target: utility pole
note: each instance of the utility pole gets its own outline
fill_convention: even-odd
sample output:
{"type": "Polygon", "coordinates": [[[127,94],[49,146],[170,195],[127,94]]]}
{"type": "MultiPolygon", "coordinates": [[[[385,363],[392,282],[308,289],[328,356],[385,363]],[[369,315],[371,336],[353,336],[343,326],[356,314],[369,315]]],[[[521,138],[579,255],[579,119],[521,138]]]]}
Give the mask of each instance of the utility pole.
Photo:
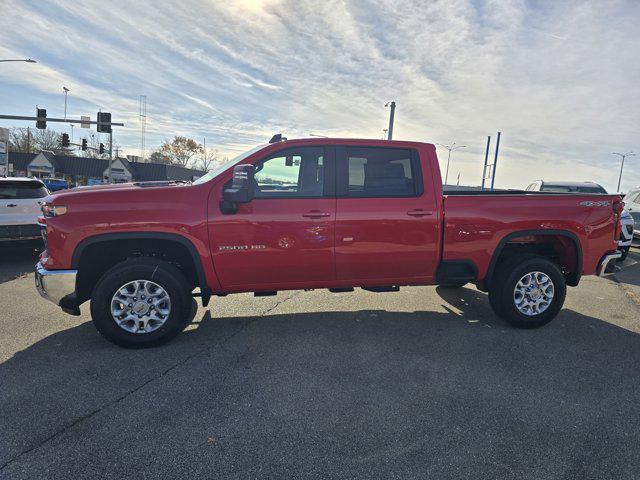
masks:
{"type": "Polygon", "coordinates": [[[448,175],[449,167],[451,156],[451,152],[458,149],[462,148],[466,148],[466,146],[464,145],[458,145],[457,147],[454,141],[450,146],[441,144],[436,144],[440,146],[441,146],[447,150],[448,150],[448,156],[444,183],[446,186],[448,179],[448,175]]]}
{"type": "Polygon", "coordinates": [[[500,144],[501,132],[497,132],[496,147],[495,151],[493,167],[492,171],[491,190],[492,192],[494,189],[494,185],[496,169],[498,156],[499,146],[500,144]]]}
{"type": "Polygon", "coordinates": [[[395,101],[391,101],[384,105],[386,106],[390,106],[389,128],[388,129],[388,140],[392,140],[393,134],[394,118],[396,105],[395,101]]]}
{"type": "Polygon", "coordinates": [[[113,160],[112,153],[112,131],[110,131],[109,134],[109,158],[108,179],[109,183],[113,183],[112,178],[112,164],[113,160]]]}
{"type": "Polygon", "coordinates": [[[628,156],[636,156],[634,155],[636,154],[631,151],[623,154],[614,152],[612,154],[617,155],[621,157],[621,165],[618,183],[617,190],[618,194],[620,192],[621,180],[622,177],[625,158],[628,156]]]}
{"type": "Polygon", "coordinates": [[[65,97],[64,104],[64,118],[66,121],[67,115],[67,96],[69,91],[71,90],[64,86],[63,85],[64,99],[65,97]]]}

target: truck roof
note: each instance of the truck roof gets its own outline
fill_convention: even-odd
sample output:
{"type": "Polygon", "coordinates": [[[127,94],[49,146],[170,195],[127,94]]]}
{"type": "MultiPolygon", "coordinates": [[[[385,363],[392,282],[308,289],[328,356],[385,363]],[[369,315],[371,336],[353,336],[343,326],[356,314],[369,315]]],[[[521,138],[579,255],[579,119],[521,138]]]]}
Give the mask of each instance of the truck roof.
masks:
{"type": "Polygon", "coordinates": [[[434,144],[427,142],[396,140],[368,139],[364,138],[352,138],[330,137],[312,137],[308,138],[287,139],[277,142],[271,143],[271,145],[276,144],[284,145],[290,143],[298,145],[303,144],[317,145],[336,144],[360,145],[367,146],[375,145],[376,146],[401,147],[406,147],[424,145],[434,146],[434,144]]]}

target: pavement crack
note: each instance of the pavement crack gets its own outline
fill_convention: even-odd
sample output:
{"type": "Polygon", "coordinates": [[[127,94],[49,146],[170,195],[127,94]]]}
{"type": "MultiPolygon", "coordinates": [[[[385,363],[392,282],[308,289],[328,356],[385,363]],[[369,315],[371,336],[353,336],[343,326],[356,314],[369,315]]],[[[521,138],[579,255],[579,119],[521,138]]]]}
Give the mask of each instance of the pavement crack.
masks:
{"type": "MultiPolygon", "coordinates": [[[[51,441],[57,438],[76,426],[124,400],[153,382],[162,378],[174,370],[200,355],[206,355],[212,347],[211,343],[206,346],[176,362],[159,373],[114,399],[64,425],[40,441],[17,454],[0,465],[0,473],[24,456],[30,453],[51,441]]],[[[290,300],[301,293],[296,291],[295,293],[278,301],[273,305],[260,313],[252,320],[247,322],[235,331],[224,338],[219,342],[215,343],[215,347],[220,347],[249,327],[252,323],[256,321],[261,317],[267,315],[284,303],[290,300]]]]}
{"type": "MultiPolygon", "coordinates": [[[[62,435],[69,430],[100,413],[106,409],[115,405],[142,389],[149,384],[164,377],[174,370],[200,355],[206,354],[211,347],[211,344],[208,345],[185,357],[179,361],[166,368],[158,374],[133,388],[120,396],[81,416],[60,428],[34,445],[31,446],[9,459],[0,466],[0,473],[24,456],[62,435]]],[[[247,323],[214,345],[218,347],[222,345],[239,333],[247,328],[251,322],[247,323]]]]}

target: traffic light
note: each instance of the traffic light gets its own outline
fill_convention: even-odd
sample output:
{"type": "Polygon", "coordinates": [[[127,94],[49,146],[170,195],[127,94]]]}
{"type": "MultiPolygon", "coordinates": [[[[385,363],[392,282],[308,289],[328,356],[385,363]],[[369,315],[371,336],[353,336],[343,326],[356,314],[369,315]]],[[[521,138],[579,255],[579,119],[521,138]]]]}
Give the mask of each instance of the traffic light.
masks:
{"type": "Polygon", "coordinates": [[[41,118],[44,120],[37,120],[36,123],[36,128],[41,129],[46,129],[46,120],[47,114],[46,109],[43,109],[37,108],[37,115],[36,115],[39,119],[41,118]]]}
{"type": "Polygon", "coordinates": [[[111,133],[112,129],[110,124],[111,120],[111,114],[107,112],[97,112],[97,132],[102,133],[111,133]],[[103,123],[109,123],[106,125],[103,123]]]}
{"type": "Polygon", "coordinates": [[[61,137],[61,146],[64,147],[69,147],[70,145],[69,135],[67,133],[63,133],[61,137]]]}
{"type": "Polygon", "coordinates": [[[87,149],[87,139],[85,138],[83,139],[82,140],[81,149],[84,151],[88,150],[87,149]]]}
{"type": "Polygon", "coordinates": [[[105,150],[104,148],[104,144],[102,143],[100,143],[99,146],[99,154],[104,154],[105,150]]]}

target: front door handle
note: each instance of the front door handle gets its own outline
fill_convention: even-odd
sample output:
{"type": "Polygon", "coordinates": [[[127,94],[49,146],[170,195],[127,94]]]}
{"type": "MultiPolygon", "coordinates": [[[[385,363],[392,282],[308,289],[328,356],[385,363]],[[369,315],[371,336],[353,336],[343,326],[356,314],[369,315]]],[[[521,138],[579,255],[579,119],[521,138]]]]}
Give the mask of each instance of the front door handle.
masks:
{"type": "Polygon", "coordinates": [[[303,217],[310,218],[319,218],[328,217],[332,214],[328,212],[322,212],[317,210],[313,210],[302,214],[303,217]]]}
{"type": "Polygon", "coordinates": [[[420,209],[415,209],[407,212],[407,215],[412,216],[418,217],[427,216],[433,215],[433,212],[420,209]]]}
{"type": "Polygon", "coordinates": [[[7,207],[15,207],[18,205],[16,204],[7,204],[7,207]]]}

